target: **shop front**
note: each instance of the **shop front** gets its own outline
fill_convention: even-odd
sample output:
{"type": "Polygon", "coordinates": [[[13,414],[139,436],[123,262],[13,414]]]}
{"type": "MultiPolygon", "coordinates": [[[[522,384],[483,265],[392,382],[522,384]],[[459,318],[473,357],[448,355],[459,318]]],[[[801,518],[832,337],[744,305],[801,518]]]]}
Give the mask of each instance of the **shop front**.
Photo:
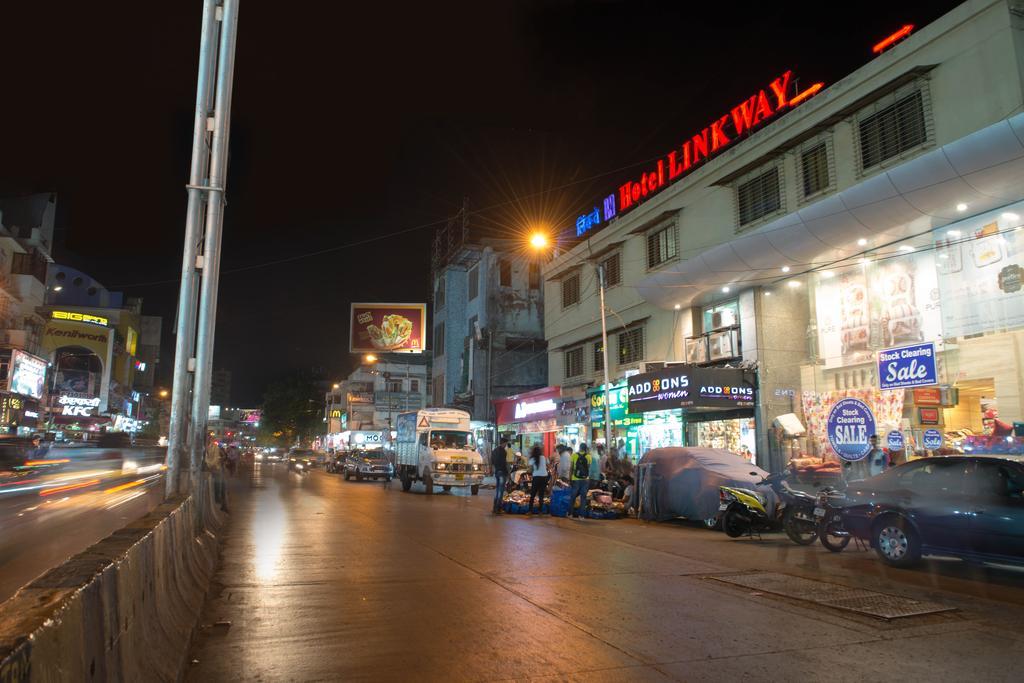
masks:
{"type": "Polygon", "coordinates": [[[574,413],[566,414],[562,409],[561,391],[559,387],[546,387],[540,389],[493,401],[495,408],[495,419],[499,436],[509,438],[514,450],[526,455],[534,445],[540,445],[546,454],[554,453],[559,431],[574,423],[574,413]]]}
{"type": "MultiPolygon", "coordinates": [[[[628,387],[624,379],[608,389],[608,402],[611,425],[611,440],[621,456],[628,455],[634,462],[640,457],[641,428],[644,424],[644,415],[632,414],[628,412],[628,387]]],[[[605,391],[603,386],[587,390],[590,412],[590,438],[593,443],[603,443],[605,436],[605,391]]]]}
{"type": "Polygon", "coordinates": [[[830,416],[838,402],[850,398],[861,400],[870,410],[875,432],[897,461],[932,454],[965,453],[1024,454],[1024,233],[1022,229],[1023,201],[956,222],[901,243],[882,258],[866,258],[854,266],[814,274],[808,281],[808,302],[812,330],[807,361],[801,368],[802,390],[796,415],[806,427],[806,437],[798,443],[798,459],[838,460],[839,455],[830,438],[830,416]]]}
{"type": "Polygon", "coordinates": [[[696,446],[725,449],[742,455],[753,462],[756,454],[756,435],[754,412],[756,392],[756,375],[751,371],[732,368],[707,368],[681,364],[672,365],[660,370],[631,377],[627,380],[628,413],[643,415],[643,424],[638,427],[640,455],[653,448],[676,446],[696,446]]]}

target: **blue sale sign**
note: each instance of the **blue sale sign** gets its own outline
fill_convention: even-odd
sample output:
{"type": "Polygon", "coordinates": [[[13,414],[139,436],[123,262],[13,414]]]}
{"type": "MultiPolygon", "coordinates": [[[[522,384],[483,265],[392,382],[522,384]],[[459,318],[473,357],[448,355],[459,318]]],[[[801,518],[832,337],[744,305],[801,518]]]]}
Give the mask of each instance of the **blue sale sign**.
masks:
{"type": "Polygon", "coordinates": [[[829,413],[827,424],[827,434],[831,447],[840,458],[847,461],[857,461],[863,459],[871,450],[869,439],[875,432],[875,418],[868,405],[857,398],[845,398],[833,405],[829,413]]]}
{"type": "Polygon", "coordinates": [[[898,431],[890,431],[887,436],[887,444],[889,449],[893,451],[899,451],[904,449],[904,438],[902,433],[898,431]]]}
{"type": "Polygon", "coordinates": [[[924,432],[922,441],[925,448],[929,450],[936,450],[942,447],[943,439],[942,434],[936,429],[929,429],[924,432]]]}
{"type": "Polygon", "coordinates": [[[884,390],[934,385],[938,383],[935,346],[933,342],[928,342],[881,350],[878,353],[878,371],[880,388],[884,390]]]}

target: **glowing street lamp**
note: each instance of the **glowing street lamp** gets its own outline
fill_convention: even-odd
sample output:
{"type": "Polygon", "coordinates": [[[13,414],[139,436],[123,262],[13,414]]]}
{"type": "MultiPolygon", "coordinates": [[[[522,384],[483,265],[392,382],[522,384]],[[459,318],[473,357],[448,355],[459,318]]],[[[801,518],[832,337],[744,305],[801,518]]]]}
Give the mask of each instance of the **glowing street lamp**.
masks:
{"type": "Polygon", "coordinates": [[[538,250],[546,248],[549,243],[547,236],[543,233],[537,232],[530,237],[530,244],[533,248],[538,250]]]}
{"type": "Polygon", "coordinates": [[[169,394],[169,391],[166,389],[161,389],[159,392],[159,396],[162,398],[166,398],[169,394]]]}

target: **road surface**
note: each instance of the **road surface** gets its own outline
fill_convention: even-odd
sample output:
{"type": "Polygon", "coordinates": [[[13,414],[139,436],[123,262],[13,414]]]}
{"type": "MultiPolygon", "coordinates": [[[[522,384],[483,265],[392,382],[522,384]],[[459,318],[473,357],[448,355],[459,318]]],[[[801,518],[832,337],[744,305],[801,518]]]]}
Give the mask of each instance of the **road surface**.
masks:
{"type": "Polygon", "coordinates": [[[340,476],[317,472],[301,475],[265,464],[231,482],[231,515],[215,587],[207,601],[189,675],[191,681],[444,680],[512,680],[663,681],[780,680],[1019,681],[1024,657],[1024,574],[939,560],[915,570],[887,570],[868,552],[851,550],[834,556],[819,545],[799,548],[781,536],[732,540],[719,533],[679,524],[491,516],[487,496],[425,495],[418,484],[410,494],[372,482],[343,482],[340,476]],[[813,603],[814,589],[794,598],[730,583],[779,573],[845,586],[881,592],[885,605],[905,597],[933,604],[938,613],[887,620],[813,603]]]}
{"type": "Polygon", "coordinates": [[[52,471],[44,471],[17,478],[0,479],[0,602],[7,600],[21,587],[43,573],[149,512],[163,501],[164,475],[161,469],[140,473],[136,470],[124,471],[120,459],[113,464],[87,460],[52,471]]]}

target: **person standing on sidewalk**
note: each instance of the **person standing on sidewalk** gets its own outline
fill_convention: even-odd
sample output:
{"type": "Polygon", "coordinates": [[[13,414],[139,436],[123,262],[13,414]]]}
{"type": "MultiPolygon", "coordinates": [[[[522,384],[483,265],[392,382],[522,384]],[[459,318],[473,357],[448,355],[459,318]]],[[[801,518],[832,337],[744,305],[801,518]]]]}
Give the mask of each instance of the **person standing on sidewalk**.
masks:
{"type": "Polygon", "coordinates": [[[586,516],[588,505],[587,495],[589,488],[590,466],[592,458],[588,452],[588,448],[585,443],[581,443],[577,453],[572,454],[570,463],[571,483],[570,513],[572,517],[579,518],[581,513],[586,516]],[[580,499],[580,508],[576,509],[575,504],[578,495],[580,499]]]}
{"type": "Polygon", "coordinates": [[[570,481],[572,450],[563,444],[559,444],[557,448],[558,454],[557,473],[557,477],[569,481],[570,481]]]}
{"type": "Polygon", "coordinates": [[[534,446],[531,451],[529,462],[532,468],[531,488],[529,504],[528,510],[528,514],[532,514],[534,498],[539,498],[538,513],[543,512],[543,502],[547,489],[548,479],[547,459],[543,454],[542,450],[540,446],[534,446]]]}
{"type": "Polygon", "coordinates": [[[225,512],[228,512],[226,491],[224,473],[224,454],[213,436],[209,436],[204,458],[204,467],[210,472],[213,481],[214,495],[214,501],[220,504],[220,509],[225,512]]]}
{"type": "Polygon", "coordinates": [[[509,474],[508,464],[506,458],[506,453],[509,443],[507,438],[502,438],[500,444],[491,452],[491,464],[495,479],[495,493],[492,510],[493,514],[501,514],[501,506],[502,500],[509,474]]]}
{"type": "Polygon", "coordinates": [[[597,453],[590,456],[589,461],[589,485],[588,489],[595,489],[599,488],[603,471],[603,466],[606,460],[603,448],[599,445],[597,453]]]}

